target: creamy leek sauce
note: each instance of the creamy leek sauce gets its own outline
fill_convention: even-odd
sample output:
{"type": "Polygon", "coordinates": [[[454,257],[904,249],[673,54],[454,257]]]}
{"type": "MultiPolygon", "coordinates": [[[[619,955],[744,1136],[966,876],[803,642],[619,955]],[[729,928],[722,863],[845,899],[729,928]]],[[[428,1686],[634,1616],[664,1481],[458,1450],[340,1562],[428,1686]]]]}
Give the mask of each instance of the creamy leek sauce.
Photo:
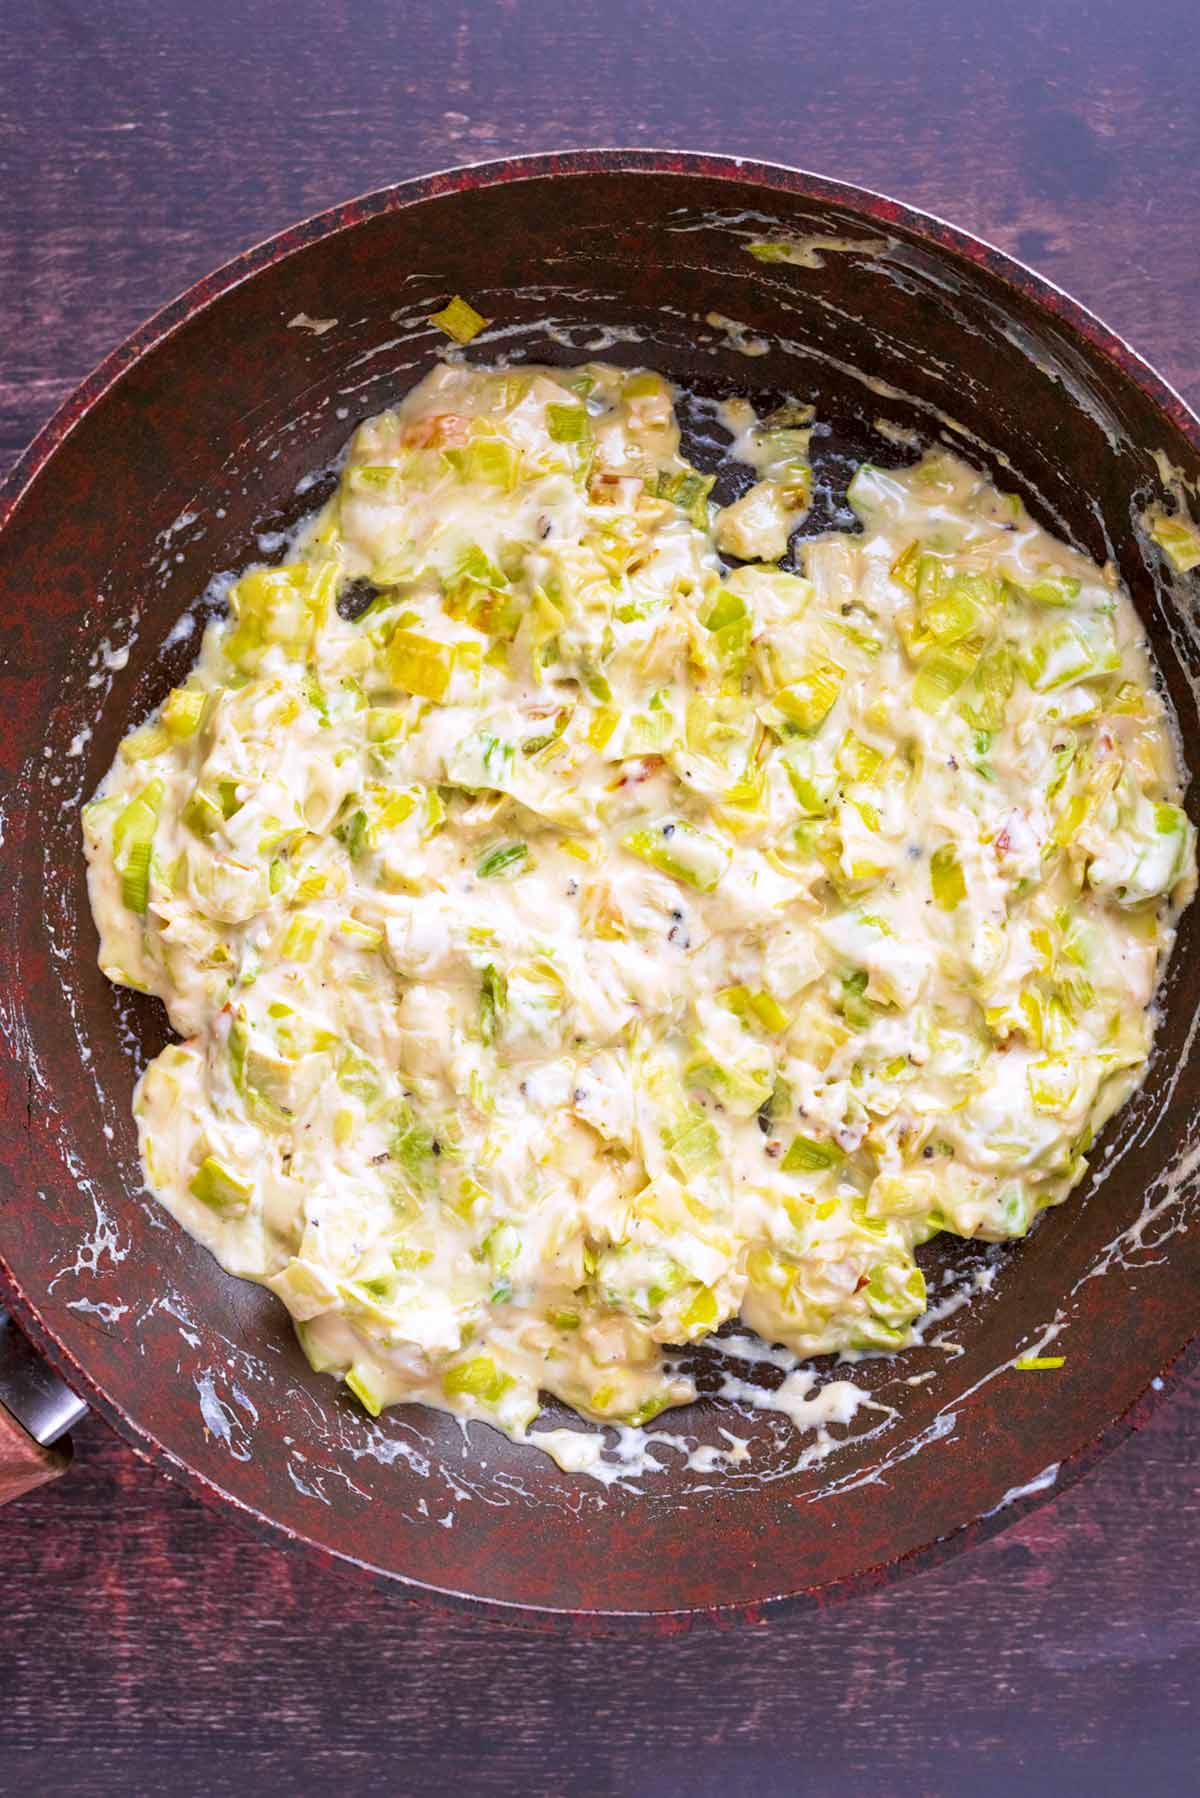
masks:
{"type": "MultiPolygon", "coordinates": [[[[904,1348],[927,1307],[915,1249],[939,1231],[996,1241],[1020,1236],[1082,1179],[1091,1137],[1139,1082],[1152,1041],[1154,987],[1194,876],[1194,835],[1179,807],[1181,773],[1137,618],[1114,576],[1056,541],[963,461],[933,453],[904,471],[859,470],[849,495],[863,529],[803,543],[800,574],[778,567],[810,497],[807,408],[759,420],[743,402],[722,412],[755,484],[722,511],[681,455],[671,388],[659,376],[592,365],[575,371],[438,368],[396,408],[358,427],[334,497],[300,535],[287,565],[245,572],[185,683],[122,748],[84,822],[101,966],[111,979],[160,996],[179,1037],[143,1074],[134,1102],[148,1186],[225,1267],[279,1295],[315,1368],[343,1377],[367,1410],[418,1399],[526,1437],[547,1392],[590,1418],[634,1426],[695,1393],[668,1353],[734,1319],[797,1356],[904,1348]]],[[[801,1425],[848,1422],[862,1394],[796,1373],[771,1402],[801,1425]]],[[[572,1431],[530,1437],[572,1468],[597,1459],[572,1431]]],[[[759,1391],[730,1376],[730,1399],[759,1391]]]]}

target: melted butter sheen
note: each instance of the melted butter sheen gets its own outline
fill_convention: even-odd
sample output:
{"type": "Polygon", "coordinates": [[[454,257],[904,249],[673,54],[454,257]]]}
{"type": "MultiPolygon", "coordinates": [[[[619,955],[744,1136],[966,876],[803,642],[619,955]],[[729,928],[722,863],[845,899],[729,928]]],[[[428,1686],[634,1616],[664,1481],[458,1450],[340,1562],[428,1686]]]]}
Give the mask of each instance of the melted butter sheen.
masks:
{"type": "MultiPolygon", "coordinates": [[[[1150,1001],[1195,865],[1171,734],[1135,615],[1114,577],[1067,549],[963,462],[935,454],[898,473],[861,469],[850,494],[864,529],[804,543],[801,574],[774,565],[808,500],[806,412],[760,422],[737,409],[738,448],[758,477],[748,501],[718,514],[680,453],[670,387],[658,376],[594,366],[575,371],[438,369],[398,406],[357,429],[337,492],[279,569],[246,572],[183,688],[124,745],[84,823],[92,900],[107,975],[160,996],[181,1039],[148,1067],[134,1101],[147,1180],[163,1204],[233,1272],[268,1285],[288,1307],[313,1366],[344,1377],[367,1408],[420,1399],[525,1436],[547,1391],[589,1417],[633,1425],[694,1396],[663,1347],[698,1341],[732,1317],[796,1355],[904,1348],[927,1305],[914,1249],[937,1231],[996,1240],[1018,1236],[1081,1180],[1091,1136],[1139,1082],[1151,1041],[1150,1001]]],[[[816,1401],[802,1375],[778,1402],[801,1425],[850,1417],[849,1387],[816,1401]]],[[[573,1468],[596,1460],[569,1432],[534,1437],[573,1468]]]]}

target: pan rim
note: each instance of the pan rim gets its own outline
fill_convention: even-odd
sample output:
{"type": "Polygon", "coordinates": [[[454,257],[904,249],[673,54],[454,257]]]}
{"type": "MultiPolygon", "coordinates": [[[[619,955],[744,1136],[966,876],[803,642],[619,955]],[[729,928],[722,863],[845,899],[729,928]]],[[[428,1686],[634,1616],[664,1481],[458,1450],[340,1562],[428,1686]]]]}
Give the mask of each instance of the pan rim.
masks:
{"type": "MultiPolygon", "coordinates": [[[[673,175],[749,183],[776,192],[838,205],[877,225],[897,227],[988,273],[1080,336],[1144,393],[1168,422],[1200,453],[1200,420],[1171,384],[1117,333],[1056,284],[981,237],[882,193],[781,163],[704,151],[600,147],[466,163],[379,188],[320,211],[256,242],[170,300],[109,353],[60,404],[0,482],[0,535],[34,483],[79,422],[123,377],[183,326],[260,271],[302,251],[308,244],[443,195],[530,180],[611,174],[673,175]]],[[[0,1280],[13,1313],[36,1347],[139,1456],[207,1503],[230,1512],[263,1539],[290,1545],[352,1570],[392,1593],[528,1630],[604,1635],[634,1632],[674,1635],[699,1626],[722,1628],[817,1607],[942,1562],[949,1554],[985,1541],[1074,1484],[1164,1403],[1200,1361],[1200,1327],[1122,1413],[1060,1462],[1054,1482],[1016,1497],[938,1537],[852,1575],[755,1600],[644,1611],[559,1608],[480,1596],[384,1569],[330,1547],[260,1510],[174,1455],[98,1384],[56,1334],[0,1253],[0,1280]]]]}

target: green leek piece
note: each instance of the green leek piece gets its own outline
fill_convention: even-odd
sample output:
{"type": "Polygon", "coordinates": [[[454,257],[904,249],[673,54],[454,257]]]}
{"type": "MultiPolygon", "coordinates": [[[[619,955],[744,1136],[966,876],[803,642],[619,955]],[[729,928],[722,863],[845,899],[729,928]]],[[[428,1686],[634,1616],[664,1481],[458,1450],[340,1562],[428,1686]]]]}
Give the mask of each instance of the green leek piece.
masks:
{"type": "Polygon", "coordinates": [[[461,345],[468,344],[485,329],[491,321],[483,317],[470,303],[455,294],[443,309],[429,316],[429,322],[461,345]]]}
{"type": "Polygon", "coordinates": [[[511,1375],[501,1371],[490,1356],[482,1355],[457,1364],[447,1370],[442,1379],[443,1392],[448,1396],[471,1396],[488,1405],[496,1405],[515,1383],[511,1375]]]}
{"type": "Polygon", "coordinates": [[[171,690],[164,703],[161,716],[163,726],[173,739],[183,740],[193,735],[199,729],[208,705],[208,696],[200,687],[185,685],[171,690]]]}
{"type": "Polygon", "coordinates": [[[726,1059],[718,1060],[702,1049],[686,1063],[684,1072],[687,1079],[713,1093],[733,1116],[752,1117],[770,1096],[773,1088],[773,1075],[762,1068],[739,1066],[726,1059]]]}
{"type": "Polygon", "coordinates": [[[613,695],[611,685],[603,672],[587,659],[581,659],[579,666],[579,677],[589,696],[600,704],[606,706],[612,703],[613,695]]]}
{"type": "Polygon", "coordinates": [[[480,1246],[480,1258],[487,1260],[496,1272],[503,1273],[512,1267],[518,1259],[521,1251],[521,1235],[516,1226],[504,1219],[490,1230],[480,1246]]]}
{"type": "Polygon", "coordinates": [[[690,1340],[716,1328],[719,1318],[719,1309],[716,1295],[711,1288],[702,1286],[680,1317],[680,1324],[690,1340]]]}
{"type": "Polygon", "coordinates": [[[651,370],[641,370],[629,375],[621,386],[621,400],[627,403],[657,396],[665,396],[667,389],[663,377],[651,370]]]}
{"type": "Polygon", "coordinates": [[[1027,1085],[1032,1103],[1037,1110],[1055,1115],[1064,1115],[1072,1109],[1078,1096],[1079,1084],[1079,1070],[1067,1057],[1048,1055],[1028,1065],[1026,1071],[1027,1085]]]}
{"type": "Polygon", "coordinates": [[[477,438],[463,448],[451,448],[441,451],[443,460],[464,482],[496,487],[507,493],[515,489],[520,475],[520,453],[516,446],[498,438],[477,438]]]}
{"type": "Polygon", "coordinates": [[[486,964],[481,975],[480,1014],[480,1032],[483,1042],[487,1045],[493,1044],[498,1034],[501,1019],[507,1007],[507,982],[504,974],[491,964],[486,964]]]}
{"type": "Polygon", "coordinates": [[[340,1053],[336,1068],[336,1080],[340,1088],[349,1095],[356,1098],[366,1106],[374,1105],[382,1095],[382,1084],[379,1072],[374,1063],[350,1043],[346,1043],[340,1053]]]}
{"type": "Polygon", "coordinates": [[[844,669],[831,661],[823,661],[816,664],[797,679],[775,693],[772,703],[787,723],[803,733],[816,732],[836,702],[844,676],[844,669]]]}
{"type": "Polygon", "coordinates": [[[325,693],[316,674],[310,669],[306,675],[304,685],[306,698],[322,724],[327,726],[329,722],[329,708],[325,693]]]}
{"type": "Polygon", "coordinates": [[[819,1141],[803,1135],[796,1135],[781,1164],[784,1172],[818,1173],[828,1171],[840,1165],[844,1158],[844,1152],[833,1143],[819,1141]]]}
{"type": "Polygon", "coordinates": [[[872,1316],[887,1334],[880,1346],[899,1345],[907,1326],[926,1308],[927,1298],[924,1277],[920,1269],[907,1264],[884,1261],[876,1264],[869,1275],[865,1292],[868,1308],[872,1316]]]}
{"type": "Polygon", "coordinates": [[[294,1318],[293,1325],[301,1348],[310,1367],[317,1373],[341,1371],[344,1363],[342,1357],[323,1348],[311,1324],[294,1318]]]}
{"type": "Polygon", "coordinates": [[[218,1158],[210,1154],[205,1156],[190,1183],[189,1190],[194,1197],[218,1214],[224,1216],[240,1216],[247,1212],[253,1193],[253,1182],[243,1179],[218,1158]]]}
{"type": "Polygon", "coordinates": [[[952,911],[966,898],[966,884],[956,848],[953,844],[943,844],[933,852],[930,861],[930,879],[932,894],[936,904],[943,910],[952,911]]]}
{"type": "Polygon", "coordinates": [[[957,693],[979,662],[980,652],[977,640],[968,639],[936,649],[921,659],[913,684],[913,700],[923,711],[936,712],[957,693]]]}
{"type": "Polygon", "coordinates": [[[585,443],[591,435],[590,422],[586,408],[582,405],[549,404],[546,408],[546,414],[548,434],[553,441],[561,443],[585,443]]]}
{"type": "Polygon", "coordinates": [[[1119,887],[1115,896],[1117,903],[1123,907],[1135,907],[1170,893],[1181,873],[1190,862],[1194,840],[1193,829],[1187,816],[1181,808],[1169,803],[1159,803],[1153,806],[1153,834],[1142,839],[1130,878],[1119,887]]]}
{"type": "Polygon", "coordinates": [[[268,569],[254,569],[243,575],[231,590],[230,601],[235,622],[223,645],[226,657],[243,673],[255,672],[269,648],[277,646],[291,659],[303,659],[310,651],[317,632],[326,617],[336,589],[337,563],[310,564],[300,563],[268,569]]]}
{"type": "Polygon", "coordinates": [[[384,1407],[385,1400],[381,1392],[372,1384],[370,1372],[364,1363],[356,1362],[343,1376],[346,1385],[372,1417],[378,1417],[384,1407]]]}
{"type": "Polygon", "coordinates": [[[732,666],[745,660],[753,634],[754,620],[745,599],[727,588],[722,588],[702,620],[711,637],[712,646],[721,659],[732,666]]]}
{"type": "Polygon", "coordinates": [[[708,495],[715,482],[715,476],[705,476],[693,468],[675,472],[660,471],[655,488],[656,496],[673,502],[700,530],[708,527],[708,495]]]}
{"type": "Polygon", "coordinates": [[[113,859],[122,877],[122,901],[130,911],[144,916],[148,906],[152,844],[165,789],[162,779],[154,779],[125,807],[114,822],[112,836],[113,859]]]}
{"type": "Polygon", "coordinates": [[[1001,642],[991,647],[976,665],[962,691],[960,705],[963,716],[977,729],[995,732],[1005,724],[1008,703],[1015,686],[1018,665],[1016,653],[1010,644],[1001,642]]]}
{"type": "Polygon", "coordinates": [[[721,842],[697,829],[686,820],[667,818],[653,825],[636,828],[621,839],[622,847],[659,870],[701,892],[710,892],[715,889],[729,865],[732,853],[721,842]]]}
{"type": "Polygon", "coordinates": [[[1065,1356],[1047,1356],[1023,1355],[1014,1362],[1014,1368],[1018,1371],[1042,1371],[1057,1370],[1065,1364],[1065,1356]]]}
{"type": "Polygon", "coordinates": [[[515,841],[495,845],[480,858],[475,871],[480,879],[498,878],[513,878],[531,854],[527,843],[515,841]]]}
{"type": "Polygon", "coordinates": [[[1120,653],[1111,623],[1105,616],[1086,615],[1065,618],[1041,634],[1031,646],[1027,664],[1027,675],[1031,686],[1038,692],[1049,692],[1077,682],[1106,676],[1120,671],[1120,653]]]}
{"type": "Polygon", "coordinates": [[[868,1027],[874,1014],[870,1003],[865,997],[870,976],[865,969],[857,969],[842,977],[842,989],[840,999],[840,1009],[847,1023],[857,1030],[868,1027]]]}
{"type": "Polygon", "coordinates": [[[698,1107],[687,1110],[677,1124],[663,1127],[661,1133],[664,1146],[680,1178],[685,1181],[712,1170],[719,1158],[721,1141],[710,1119],[698,1107]]]}
{"type": "Polygon", "coordinates": [[[384,940],[384,933],[377,927],[366,925],[354,918],[344,918],[338,921],[337,928],[338,933],[351,947],[367,952],[374,952],[380,948],[384,940]]]}
{"type": "Polygon", "coordinates": [[[777,1075],[770,1094],[759,1109],[758,1122],[765,1133],[769,1133],[781,1119],[788,1114],[792,1101],[792,1093],[788,1082],[781,1076],[777,1075]]]}
{"type": "Polygon", "coordinates": [[[922,558],[921,544],[915,540],[909,544],[892,565],[889,572],[892,579],[909,591],[915,593],[918,579],[918,571],[922,558]]]}
{"type": "Polygon", "coordinates": [[[638,1428],[651,1421],[671,1404],[669,1393],[657,1393],[647,1398],[623,1419],[631,1427],[638,1428]]]}
{"type": "Polygon", "coordinates": [[[521,746],[522,754],[533,757],[560,740],[571,716],[571,709],[567,707],[560,707],[553,716],[550,729],[522,741],[521,746]]]}
{"type": "Polygon", "coordinates": [[[827,815],[837,790],[837,775],[833,764],[822,759],[816,746],[794,741],[784,752],[784,764],[790,786],[805,815],[810,818],[820,818],[827,815]]]}
{"type": "Polygon", "coordinates": [[[374,745],[392,743],[406,735],[409,727],[409,716],[402,708],[373,706],[368,709],[366,716],[367,740],[374,745]]]}
{"type": "Polygon", "coordinates": [[[345,478],[350,493],[362,494],[369,498],[380,498],[399,493],[403,478],[402,468],[394,464],[361,464],[348,468],[345,478]]]}
{"type": "Polygon", "coordinates": [[[429,1127],[419,1121],[408,1104],[403,1101],[397,1109],[395,1126],[390,1143],[390,1154],[393,1161],[419,1190],[426,1190],[435,1183],[436,1163],[441,1148],[429,1127]]]}
{"type": "Polygon", "coordinates": [[[161,754],[171,746],[172,740],[170,735],[160,723],[154,723],[133,732],[123,739],[119,747],[120,757],[127,762],[148,759],[161,754]]]}
{"type": "Polygon", "coordinates": [[[417,696],[440,702],[444,699],[449,687],[455,664],[455,645],[406,630],[400,629],[394,631],[386,647],[385,661],[387,672],[394,685],[417,696]]]}
{"type": "Polygon", "coordinates": [[[719,632],[732,624],[739,623],[750,615],[745,598],[728,588],[721,588],[712,604],[702,617],[705,627],[711,632],[719,632]]]}
{"type": "Polygon", "coordinates": [[[935,643],[949,645],[986,632],[989,627],[988,592],[992,585],[985,577],[958,577],[929,604],[918,604],[918,615],[921,628],[935,643]]]}
{"type": "Polygon", "coordinates": [[[884,755],[849,730],[839,745],[834,758],[837,771],[849,781],[870,782],[876,778],[885,760],[884,755]]]}
{"type": "Polygon", "coordinates": [[[463,584],[495,590],[507,589],[510,584],[508,578],[477,544],[469,544],[460,553],[455,564],[451,586],[456,587],[463,584]]]}
{"type": "Polygon", "coordinates": [[[246,1067],[249,1044],[249,1033],[244,1020],[244,1009],[238,1007],[230,1027],[228,1041],[228,1054],[231,1080],[238,1095],[245,1100],[249,1096],[247,1090],[246,1067]]]}
{"type": "Polygon", "coordinates": [[[1077,577],[1048,574],[1039,577],[1027,585],[1021,586],[1021,591],[1036,604],[1050,607],[1063,608],[1071,606],[1081,591],[1081,582],[1077,577]]]}
{"type": "Polygon", "coordinates": [[[1163,550],[1172,567],[1178,572],[1187,572],[1200,565],[1200,533],[1187,517],[1179,515],[1169,516],[1160,513],[1151,517],[1150,532],[1153,539],[1163,550]]]}
{"type": "Polygon", "coordinates": [[[322,929],[322,918],[301,913],[293,916],[289,923],[280,947],[281,958],[287,961],[306,961],[311,959],[322,929]]]}
{"type": "MultiPolygon", "coordinates": [[[[795,244],[786,240],[761,240],[748,243],[743,247],[757,260],[764,263],[784,263],[801,261],[804,253],[804,246],[795,244]]],[[[807,253],[813,266],[818,266],[816,252],[808,251],[807,253]]]]}
{"type": "Polygon", "coordinates": [[[1065,730],[1062,734],[1066,740],[1052,749],[1054,773],[1046,789],[1046,799],[1053,799],[1062,788],[1076,758],[1078,744],[1074,733],[1065,730]]]}
{"type": "Polygon", "coordinates": [[[748,1026],[759,1024],[773,1034],[780,1034],[789,1027],[790,1019],[776,999],[765,989],[754,991],[743,985],[723,989],[717,996],[720,1003],[748,1026]]]}
{"type": "Polygon", "coordinates": [[[140,841],[151,841],[165,789],[162,779],[157,778],[148,784],[124,807],[115,820],[112,833],[112,847],[115,860],[119,862],[131,844],[140,841]]]}
{"type": "Polygon", "coordinates": [[[143,916],[148,908],[152,845],[149,841],[131,844],[121,879],[122,902],[128,910],[143,916]]]}
{"type": "Polygon", "coordinates": [[[373,847],[369,821],[364,810],[357,808],[336,825],[333,833],[336,839],[343,844],[352,860],[358,860],[373,847]]]}

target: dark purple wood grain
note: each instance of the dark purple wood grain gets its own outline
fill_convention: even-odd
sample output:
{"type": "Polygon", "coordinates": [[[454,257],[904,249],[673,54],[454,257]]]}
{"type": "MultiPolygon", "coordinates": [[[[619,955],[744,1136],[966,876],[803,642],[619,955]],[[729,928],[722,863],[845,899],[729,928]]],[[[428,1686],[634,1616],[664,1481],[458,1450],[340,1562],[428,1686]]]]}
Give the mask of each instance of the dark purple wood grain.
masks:
{"type": "MultiPolygon", "coordinates": [[[[0,1520],[6,1627],[0,1640],[0,1790],[117,1792],[460,1789],[633,1794],[953,1793],[1184,1792],[1195,1788],[1200,1657],[1200,1377],[1079,1487],[999,1539],[896,1588],[761,1630],[661,1644],[548,1641],[428,1612],[252,1541],[145,1470],[96,1423],[84,1427],[69,1478],[24,1499],[0,1520]]],[[[458,160],[589,143],[678,144],[790,161],[901,195],[1025,256],[1097,310],[1200,403],[1200,302],[1194,297],[1200,222],[1200,14],[1183,0],[1013,0],[1006,6],[870,0],[499,0],[150,3],[123,0],[99,8],[38,4],[10,14],[0,84],[0,454],[14,453],[79,377],[147,313],[248,242],[352,193],[458,160]]]]}

